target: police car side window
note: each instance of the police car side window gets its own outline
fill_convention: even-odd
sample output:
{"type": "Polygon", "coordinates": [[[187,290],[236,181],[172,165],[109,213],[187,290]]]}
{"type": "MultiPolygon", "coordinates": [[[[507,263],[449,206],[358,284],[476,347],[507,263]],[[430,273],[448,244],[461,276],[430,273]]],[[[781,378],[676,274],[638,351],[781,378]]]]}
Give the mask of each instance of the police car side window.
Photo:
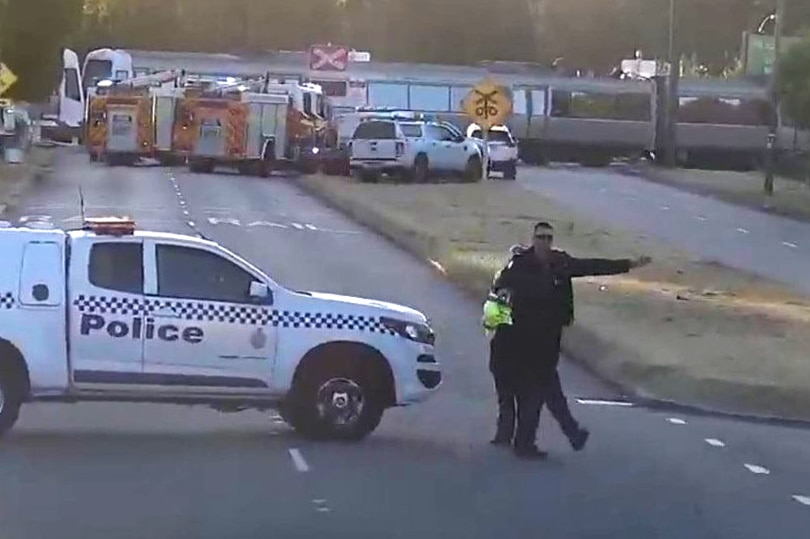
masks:
{"type": "Polygon", "coordinates": [[[143,266],[143,248],[141,243],[111,242],[109,243],[95,243],[91,248],[89,266],[89,280],[92,285],[102,288],[136,294],[142,294],[144,281],[143,266]]]}
{"type": "Polygon", "coordinates": [[[241,303],[248,301],[251,282],[257,279],[232,262],[214,253],[200,249],[171,245],[157,245],[158,295],[165,297],[241,303]]]}

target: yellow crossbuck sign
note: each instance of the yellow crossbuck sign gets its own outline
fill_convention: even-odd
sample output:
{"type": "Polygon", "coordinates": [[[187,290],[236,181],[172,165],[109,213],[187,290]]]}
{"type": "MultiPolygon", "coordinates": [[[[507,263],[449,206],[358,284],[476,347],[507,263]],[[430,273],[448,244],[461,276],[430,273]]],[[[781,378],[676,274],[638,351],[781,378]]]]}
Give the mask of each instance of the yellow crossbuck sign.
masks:
{"type": "Polygon", "coordinates": [[[462,101],[462,109],[473,121],[484,129],[488,129],[495,125],[503,124],[508,118],[512,111],[512,103],[510,97],[502,86],[498,85],[490,79],[486,79],[473,88],[462,101]]]}
{"type": "Polygon", "coordinates": [[[0,62],[0,95],[3,95],[18,79],[16,75],[3,63],[0,62]]]}

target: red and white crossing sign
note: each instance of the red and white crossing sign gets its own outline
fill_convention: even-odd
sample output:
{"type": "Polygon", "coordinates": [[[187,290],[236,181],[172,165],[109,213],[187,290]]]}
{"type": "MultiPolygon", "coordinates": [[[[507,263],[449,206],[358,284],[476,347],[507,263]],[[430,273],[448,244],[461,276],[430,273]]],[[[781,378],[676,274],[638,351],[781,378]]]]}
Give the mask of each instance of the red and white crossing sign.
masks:
{"type": "Polygon", "coordinates": [[[309,54],[309,66],[311,70],[328,71],[345,71],[349,62],[349,50],[347,47],[328,44],[329,45],[314,45],[310,47],[309,54]]]}

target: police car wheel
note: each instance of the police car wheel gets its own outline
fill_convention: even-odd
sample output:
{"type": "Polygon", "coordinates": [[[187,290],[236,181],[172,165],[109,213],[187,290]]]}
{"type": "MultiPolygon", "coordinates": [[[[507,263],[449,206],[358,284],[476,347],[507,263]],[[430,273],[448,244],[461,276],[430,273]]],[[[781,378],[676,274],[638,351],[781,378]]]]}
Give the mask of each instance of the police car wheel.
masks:
{"type": "Polygon", "coordinates": [[[16,390],[9,381],[9,377],[3,373],[0,376],[0,437],[7,431],[11,429],[18,419],[21,401],[16,390]]]}
{"type": "Polygon", "coordinates": [[[304,436],[315,439],[362,440],[380,424],[384,409],[379,393],[374,391],[369,374],[362,369],[352,369],[348,372],[338,372],[343,369],[325,369],[301,383],[293,409],[285,411],[293,427],[304,436]]]}
{"type": "Polygon", "coordinates": [[[464,173],[464,177],[465,181],[472,183],[481,180],[483,174],[481,161],[476,157],[470,157],[466,165],[464,173]]]}

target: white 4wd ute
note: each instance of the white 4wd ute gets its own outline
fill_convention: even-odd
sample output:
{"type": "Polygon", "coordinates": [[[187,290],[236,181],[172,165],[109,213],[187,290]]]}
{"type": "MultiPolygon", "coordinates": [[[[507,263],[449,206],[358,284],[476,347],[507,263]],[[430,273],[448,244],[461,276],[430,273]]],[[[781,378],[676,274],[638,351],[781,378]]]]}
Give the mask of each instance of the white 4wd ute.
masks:
{"type": "MultiPolygon", "coordinates": [[[[487,178],[489,178],[492,172],[502,172],[504,179],[512,180],[516,179],[518,152],[517,143],[506,125],[496,125],[490,129],[487,137],[488,157],[487,178]]],[[[475,140],[483,152],[484,140],[484,133],[478,124],[470,124],[467,129],[467,136],[475,140]]]]}
{"type": "Polygon", "coordinates": [[[350,168],[359,174],[361,180],[368,182],[376,181],[382,173],[398,176],[417,183],[426,182],[431,176],[444,173],[458,175],[471,182],[480,181],[482,174],[482,152],[474,141],[440,123],[397,119],[369,118],[360,122],[353,135],[350,148],[350,168]]]}
{"type": "Polygon", "coordinates": [[[318,438],[361,439],[377,427],[386,408],[423,401],[441,384],[441,372],[434,353],[434,335],[424,315],[405,306],[331,294],[290,291],[278,285],[258,268],[214,242],[190,236],[135,230],[132,221],[109,218],[88,221],[80,231],[0,227],[0,249],[7,263],[0,277],[0,434],[15,424],[21,404],[31,401],[73,402],[86,400],[206,404],[220,410],[275,409],[301,434],[318,438]]]}

